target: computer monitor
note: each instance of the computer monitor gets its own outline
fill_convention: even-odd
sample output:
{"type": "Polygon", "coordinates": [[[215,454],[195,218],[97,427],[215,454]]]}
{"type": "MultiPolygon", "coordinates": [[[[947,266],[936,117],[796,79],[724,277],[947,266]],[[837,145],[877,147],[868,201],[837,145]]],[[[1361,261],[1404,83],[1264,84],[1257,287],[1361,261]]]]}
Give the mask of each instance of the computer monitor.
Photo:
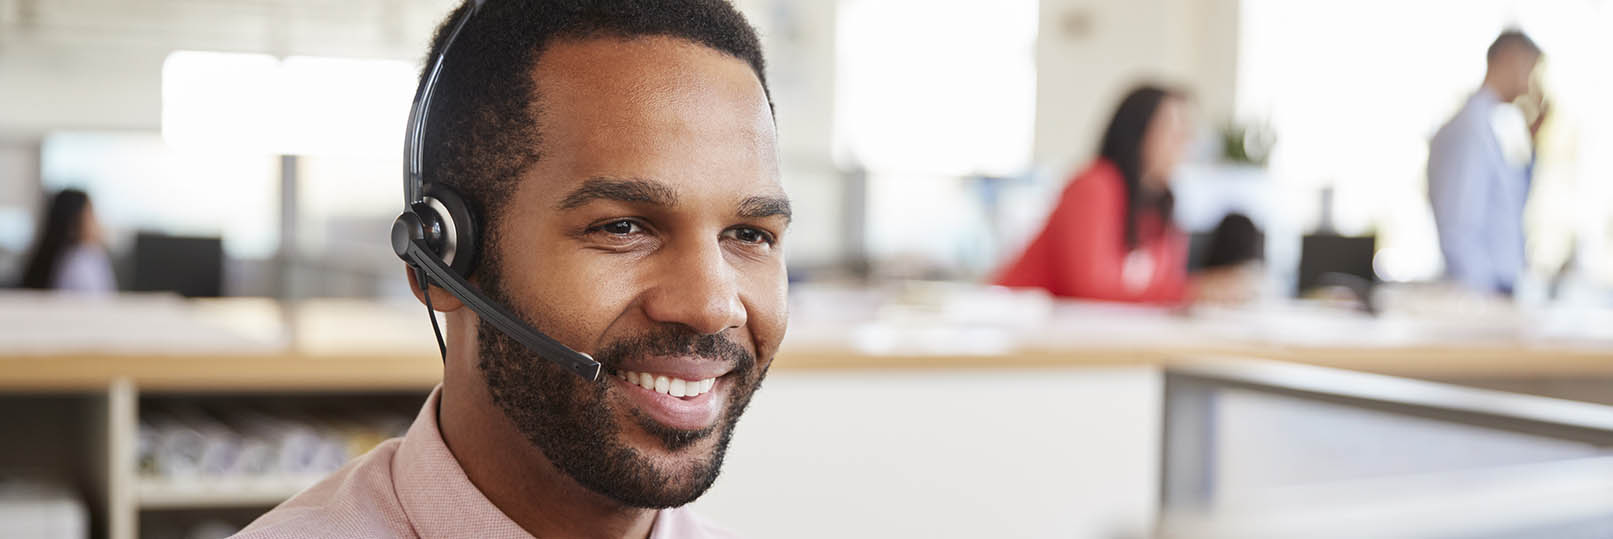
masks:
{"type": "Polygon", "coordinates": [[[1377,281],[1373,266],[1376,241],[1375,236],[1353,237],[1328,234],[1314,234],[1303,237],[1296,293],[1300,294],[1322,285],[1349,284],[1338,281],[1349,280],[1358,285],[1371,285],[1377,281]]]}
{"type": "Polygon", "coordinates": [[[136,236],[133,258],[133,279],[130,289],[134,291],[172,291],[187,297],[217,297],[222,295],[223,251],[221,238],[177,236],[143,232],[136,236]]]}

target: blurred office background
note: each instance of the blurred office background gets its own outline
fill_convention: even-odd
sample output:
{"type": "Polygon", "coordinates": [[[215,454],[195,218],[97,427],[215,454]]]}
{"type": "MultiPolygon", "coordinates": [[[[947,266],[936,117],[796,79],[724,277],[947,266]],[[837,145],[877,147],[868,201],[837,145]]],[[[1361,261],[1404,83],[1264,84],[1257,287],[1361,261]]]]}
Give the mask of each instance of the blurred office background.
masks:
{"type": "MultiPolygon", "coordinates": [[[[763,37],[777,115],[784,180],[797,212],[788,244],[797,342],[848,341],[871,354],[927,347],[939,357],[1010,357],[1023,340],[1012,327],[1081,320],[1031,339],[1041,351],[1092,337],[1108,343],[1102,368],[950,371],[909,379],[900,367],[778,373],[735,443],[734,463],[702,510],[757,536],[825,533],[837,527],[782,525],[745,493],[775,492],[798,510],[825,503],[873,535],[1133,536],[1291,536],[1292,528],[1244,528],[1267,500],[1346,499],[1360,514],[1294,516],[1312,524],[1383,514],[1362,491],[1406,494],[1398,508],[1420,507],[1419,486],[1461,484],[1505,492],[1514,476],[1574,478],[1603,472],[1608,391],[1586,374],[1613,363],[1613,68],[1613,0],[736,0],[763,37]],[[1052,301],[981,287],[1036,234],[1069,176],[1094,158],[1104,125],[1125,91],[1151,80],[1189,91],[1196,137],[1175,182],[1177,220],[1188,233],[1206,234],[1229,213],[1247,214],[1266,235],[1256,314],[1248,306],[1183,315],[1052,301]],[[1555,108],[1540,140],[1533,192],[1526,212],[1528,272],[1512,302],[1487,298],[1451,300],[1430,288],[1444,270],[1425,187],[1429,140],[1483,80],[1485,47],[1506,27],[1527,31],[1547,54],[1538,75],[1555,108]],[[1171,392],[1207,386],[1258,390],[1215,407],[1240,419],[1219,425],[1216,493],[1248,493],[1221,513],[1166,512],[1183,499],[1160,463],[1172,457],[1171,392]],[[1143,368],[1133,343],[1159,344],[1155,332],[1220,353],[1228,336],[1273,345],[1259,360],[1297,349],[1290,337],[1329,351],[1305,362],[1421,378],[1413,383],[1310,370],[1267,378],[1236,369],[1179,375],[1143,368]],[[1418,316],[1379,318],[1291,301],[1302,282],[1305,236],[1371,238],[1368,249],[1337,262],[1387,294],[1363,303],[1418,316]],[[823,477],[864,481],[895,508],[835,506],[823,477]],[[1516,350],[1574,344],[1556,378],[1535,378],[1516,350]],[[979,391],[1002,414],[1039,410],[1020,423],[972,406],[908,407],[979,391]],[[1295,485],[1415,473],[1419,479],[1300,492],[1295,485]],[[977,512],[893,524],[950,502],[977,512]],[[1396,345],[1461,366],[1420,369],[1396,345]],[[1461,364],[1468,346],[1500,337],[1512,340],[1461,364]],[[825,387],[842,396],[828,410],[804,404],[825,387]],[[894,316],[901,321],[887,334],[851,326],[894,316]],[[862,419],[800,431],[816,414],[862,419]],[[898,423],[935,437],[915,439],[880,430],[898,423]],[[979,438],[940,439],[966,419],[979,438]],[[1024,460],[959,463],[970,452],[1024,460]],[[1349,406],[1416,416],[1384,420],[1349,406]],[[1347,409],[1318,412],[1295,395],[1347,409]],[[1366,336],[1381,338],[1362,352],[1347,346],[1366,336]],[[865,452],[904,456],[899,466],[865,452]],[[1304,443],[1271,444],[1298,431],[1304,443]],[[1565,468],[1517,471],[1544,462],[1565,468]]],[[[419,372],[437,360],[385,234],[400,209],[401,135],[427,39],[452,0],[0,0],[0,284],[19,276],[48,194],[74,187],[92,196],[122,290],[259,298],[262,306],[341,299],[322,321],[336,323],[355,305],[409,306],[377,335],[411,334],[419,372]]],[[[127,413],[128,474],[180,476],[176,483],[139,483],[122,498],[98,476],[43,489],[49,499],[82,499],[89,536],[208,536],[237,526],[412,417],[419,383],[382,381],[379,400],[313,374],[238,392],[179,380],[150,394],[119,386],[85,396],[18,374],[33,367],[11,364],[9,408],[34,414],[19,432],[44,433],[41,444],[0,451],[0,464],[73,468],[76,453],[41,456],[57,445],[97,447],[95,437],[61,425],[127,413]],[[273,470],[281,480],[216,498],[194,481],[207,468],[273,470]],[[304,454],[296,464],[210,460],[208,442],[304,454]]],[[[135,305],[63,305],[22,294],[5,299],[11,337],[42,358],[82,325],[114,326],[139,309],[190,308],[173,297],[133,295],[135,305]]],[[[1507,527],[1442,527],[1454,510],[1443,505],[1417,514],[1408,536],[1509,536],[1507,527]]],[[[1609,531],[1609,514],[1586,509],[1520,533],[1544,537],[1609,531]]],[[[380,326],[346,329],[287,317],[277,322],[302,333],[251,345],[269,347],[308,336],[345,340],[380,326]]],[[[1537,502],[1567,492],[1613,499],[1605,488],[1557,482],[1538,487],[1537,502]]],[[[235,321],[258,316],[234,305],[211,305],[199,317],[235,321]]],[[[187,334],[153,322],[139,347],[187,334]]]]}
{"type": "MultiPolygon", "coordinates": [[[[1276,279],[1296,265],[1299,235],[1317,230],[1325,214],[1343,235],[1377,235],[1375,270],[1387,281],[1432,280],[1442,267],[1423,185],[1428,139],[1471,93],[1484,73],[1482,51],[1502,27],[1524,28],[1548,51],[1542,79],[1556,108],[1541,147],[1535,192],[1527,216],[1531,271],[1544,280],[1570,266],[1592,291],[1608,285],[1613,194],[1601,179],[1613,176],[1613,113],[1608,4],[1602,1],[1349,3],[1210,0],[1145,2],[1015,1],[1001,3],[870,1],[792,2],[738,1],[763,34],[776,89],[786,182],[800,212],[789,253],[798,280],[854,277],[983,280],[1029,239],[1072,170],[1091,159],[1107,116],[1124,91],[1141,81],[1163,81],[1191,91],[1200,135],[1191,161],[1178,177],[1178,218],[1190,232],[1207,232],[1228,210],[1250,214],[1266,232],[1276,279]],[[1254,159],[1232,159],[1224,140],[1255,134],[1254,159]]],[[[137,232],[221,238],[225,259],[223,295],[386,297],[405,293],[382,239],[398,202],[402,126],[425,38],[449,2],[245,3],[10,1],[1,4],[0,69],[4,79],[0,135],[0,270],[15,275],[46,193],[75,186],[91,193],[115,254],[130,264],[137,232]]]]}

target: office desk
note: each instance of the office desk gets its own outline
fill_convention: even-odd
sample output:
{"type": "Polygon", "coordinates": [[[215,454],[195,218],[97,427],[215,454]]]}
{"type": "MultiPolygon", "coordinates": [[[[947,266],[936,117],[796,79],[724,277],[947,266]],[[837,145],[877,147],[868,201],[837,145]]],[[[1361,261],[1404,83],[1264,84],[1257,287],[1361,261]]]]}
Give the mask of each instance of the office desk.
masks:
{"type": "Polygon", "coordinates": [[[105,389],[113,380],[125,380],[145,390],[253,391],[392,390],[431,388],[442,374],[431,332],[417,331],[427,324],[423,310],[351,301],[318,301],[288,307],[266,299],[181,300],[164,296],[134,296],[111,302],[83,299],[12,296],[0,301],[0,319],[13,319],[2,331],[10,345],[0,352],[0,389],[12,391],[72,391],[105,389]]]}
{"type": "MultiPolygon", "coordinates": [[[[780,370],[1047,367],[1159,364],[1170,359],[1230,356],[1263,358],[1392,375],[1435,378],[1613,376],[1613,315],[1599,313],[1528,317],[1513,315],[1450,320],[1390,315],[1379,318],[1309,306],[1284,306],[1251,310],[1210,310],[1191,313],[1097,304],[1052,304],[1040,307],[1033,301],[1015,321],[949,316],[944,309],[849,308],[844,315],[819,306],[794,317],[775,365],[780,370]]],[[[113,380],[126,379],[142,389],[215,391],[392,390],[429,388],[440,379],[440,360],[421,307],[412,303],[385,304],[348,300],[312,300],[286,306],[264,299],[181,300],[163,296],[138,296],[111,302],[8,293],[0,298],[0,340],[9,344],[0,351],[0,391],[71,391],[103,389],[113,380]]]]}
{"type": "MultiPolygon", "coordinates": [[[[889,298],[877,293],[807,291],[792,297],[793,319],[775,368],[776,385],[809,397],[822,379],[850,380],[844,372],[863,370],[882,384],[871,400],[906,378],[900,373],[920,369],[949,378],[954,389],[969,388],[946,371],[1005,371],[1047,370],[1054,379],[1076,383],[1072,368],[1115,374],[1113,367],[1153,368],[1172,362],[1224,356],[1259,357],[1401,376],[1575,377],[1585,379],[1613,376],[1613,340],[1598,332],[1595,316],[1565,326],[1521,316],[1486,316],[1449,321],[1438,317],[1390,316],[1375,318],[1309,306],[1282,305],[1261,310],[1177,312],[1093,304],[1067,304],[988,292],[993,297],[889,298]]],[[[168,488],[139,477],[132,459],[144,396],[333,393],[359,395],[424,392],[440,380],[441,364],[421,306],[410,302],[387,304],[342,300],[312,300],[288,306],[261,299],[184,300],[160,296],[130,296],[110,302],[20,294],[0,295],[0,394],[84,395],[83,436],[91,449],[81,470],[102,505],[111,538],[134,537],[143,512],[190,508],[261,507],[296,491],[283,486],[206,491],[168,488]]],[[[1128,378],[1097,378],[1078,384],[1081,399],[1059,409],[1074,410],[1132,399],[1139,410],[1148,407],[1146,390],[1121,383],[1128,378]]],[[[931,378],[906,380],[915,392],[931,378]]],[[[1116,445],[1115,455],[1137,455],[1116,445]]],[[[1036,378],[1019,375],[1012,384],[1036,378]]],[[[1150,428],[1137,423],[1138,436],[1150,428]]]]}

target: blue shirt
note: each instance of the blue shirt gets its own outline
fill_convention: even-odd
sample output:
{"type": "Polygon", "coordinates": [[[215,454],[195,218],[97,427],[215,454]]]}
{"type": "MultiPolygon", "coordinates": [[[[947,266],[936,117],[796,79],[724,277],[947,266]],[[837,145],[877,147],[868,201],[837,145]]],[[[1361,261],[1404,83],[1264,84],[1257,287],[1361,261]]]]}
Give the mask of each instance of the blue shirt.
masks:
{"type": "Polygon", "coordinates": [[[1428,161],[1428,190],[1448,277],[1476,290],[1509,293],[1524,269],[1525,259],[1522,219],[1532,174],[1532,155],[1509,159],[1497,134],[1500,99],[1488,89],[1480,89],[1465,105],[1433,138],[1428,161]]]}

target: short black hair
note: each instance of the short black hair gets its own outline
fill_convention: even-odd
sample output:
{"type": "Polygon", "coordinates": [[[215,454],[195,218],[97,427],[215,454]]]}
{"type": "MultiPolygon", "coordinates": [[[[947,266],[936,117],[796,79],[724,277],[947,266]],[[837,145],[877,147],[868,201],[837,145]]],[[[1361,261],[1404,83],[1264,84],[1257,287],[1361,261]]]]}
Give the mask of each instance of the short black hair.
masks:
{"type": "Polygon", "coordinates": [[[1510,50],[1521,50],[1536,55],[1540,55],[1542,51],[1535,42],[1520,30],[1510,29],[1500,34],[1487,50],[1487,61],[1493,63],[1504,53],[1510,50]]]}
{"type": "MultiPolygon", "coordinates": [[[[543,51],[556,42],[594,38],[676,37],[702,45],[747,62],[760,82],[772,109],[763,56],[756,31],[726,0],[486,0],[455,39],[434,91],[423,141],[423,174],[426,182],[448,185],[460,192],[480,217],[482,245],[488,250],[496,221],[520,174],[539,159],[540,128],[537,117],[541,101],[532,71],[543,51]]],[[[425,65],[430,66],[441,53],[455,22],[471,8],[466,1],[448,15],[436,31],[425,65]]]]}

